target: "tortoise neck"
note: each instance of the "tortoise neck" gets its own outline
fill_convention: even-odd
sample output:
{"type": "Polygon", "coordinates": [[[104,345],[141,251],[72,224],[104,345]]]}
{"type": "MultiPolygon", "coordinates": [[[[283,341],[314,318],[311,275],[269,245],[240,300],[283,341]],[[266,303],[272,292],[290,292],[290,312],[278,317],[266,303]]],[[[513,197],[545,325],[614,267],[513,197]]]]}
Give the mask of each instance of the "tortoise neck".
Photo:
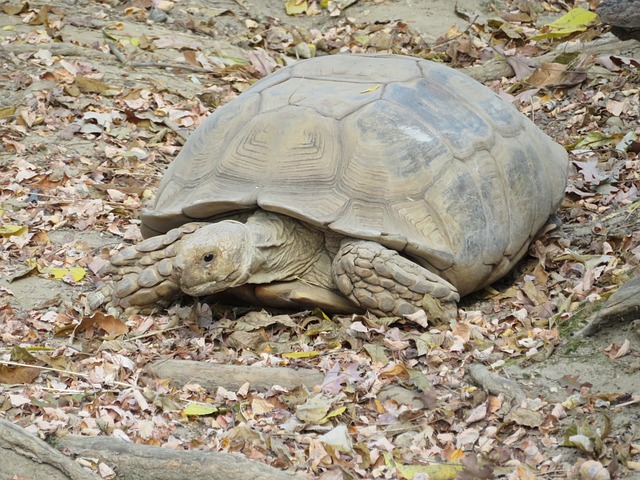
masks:
{"type": "Polygon", "coordinates": [[[251,235],[253,252],[248,283],[259,284],[264,284],[276,281],[288,281],[302,277],[312,268],[314,263],[324,254],[324,237],[323,233],[307,226],[303,223],[294,219],[262,210],[258,210],[248,218],[245,224],[251,235]]]}

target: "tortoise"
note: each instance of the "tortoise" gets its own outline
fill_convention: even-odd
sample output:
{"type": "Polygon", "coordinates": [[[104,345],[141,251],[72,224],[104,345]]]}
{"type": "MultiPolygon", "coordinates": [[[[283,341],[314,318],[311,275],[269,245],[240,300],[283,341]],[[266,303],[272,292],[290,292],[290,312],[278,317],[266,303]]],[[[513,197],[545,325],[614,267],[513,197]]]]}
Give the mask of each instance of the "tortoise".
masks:
{"type": "Polygon", "coordinates": [[[500,96],[469,77],[442,64],[406,56],[391,55],[341,54],[297,62],[260,80],[228,104],[215,111],[193,133],[162,178],[153,208],[141,214],[141,232],[147,239],[114,255],[102,274],[112,274],[117,283],[90,300],[94,308],[105,302],[128,311],[166,305],[182,293],[197,297],[229,292],[254,304],[287,308],[319,306],[330,312],[369,311],[378,316],[406,315],[424,309],[432,319],[456,316],[459,297],[482,288],[503,277],[526,252],[531,241],[561,203],[566,184],[568,163],[567,152],[500,96]]]}

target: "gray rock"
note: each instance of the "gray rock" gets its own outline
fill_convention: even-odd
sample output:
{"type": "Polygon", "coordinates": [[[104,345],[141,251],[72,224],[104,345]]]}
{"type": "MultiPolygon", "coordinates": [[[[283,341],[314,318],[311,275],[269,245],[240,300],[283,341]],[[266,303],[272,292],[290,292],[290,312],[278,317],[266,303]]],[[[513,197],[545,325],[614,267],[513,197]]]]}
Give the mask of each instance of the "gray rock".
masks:
{"type": "Polygon", "coordinates": [[[154,7],[150,10],[149,15],[149,20],[150,20],[157,23],[162,23],[168,20],[168,15],[162,10],[154,7]]]}
{"type": "Polygon", "coordinates": [[[635,29],[640,28],[640,0],[602,0],[596,9],[596,13],[600,16],[602,22],[613,26],[628,29],[635,29]]]}

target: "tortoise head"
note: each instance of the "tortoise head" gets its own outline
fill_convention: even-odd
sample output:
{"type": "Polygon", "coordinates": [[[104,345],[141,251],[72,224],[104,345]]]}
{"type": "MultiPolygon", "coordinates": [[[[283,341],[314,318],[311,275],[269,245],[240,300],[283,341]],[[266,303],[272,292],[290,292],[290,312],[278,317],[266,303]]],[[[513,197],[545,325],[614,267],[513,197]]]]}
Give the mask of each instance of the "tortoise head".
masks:
{"type": "Polygon", "coordinates": [[[237,286],[245,284],[249,278],[252,259],[252,250],[251,235],[243,223],[229,220],[202,226],[177,246],[178,252],[174,260],[174,278],[184,293],[194,296],[210,295],[237,286]]]}

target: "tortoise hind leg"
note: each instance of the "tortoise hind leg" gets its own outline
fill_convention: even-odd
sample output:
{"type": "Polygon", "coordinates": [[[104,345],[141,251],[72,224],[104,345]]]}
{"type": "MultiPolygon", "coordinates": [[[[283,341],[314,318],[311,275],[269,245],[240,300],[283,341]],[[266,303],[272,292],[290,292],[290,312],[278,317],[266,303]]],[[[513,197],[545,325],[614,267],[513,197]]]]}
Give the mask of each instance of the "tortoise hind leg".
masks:
{"type": "Polygon", "coordinates": [[[397,252],[372,241],[347,239],[343,241],[333,261],[333,275],[338,289],[348,298],[377,315],[386,316],[394,316],[414,313],[419,309],[424,309],[430,319],[441,319],[445,320],[455,318],[457,314],[456,305],[460,297],[455,287],[429,270],[402,256],[397,252]]]}

